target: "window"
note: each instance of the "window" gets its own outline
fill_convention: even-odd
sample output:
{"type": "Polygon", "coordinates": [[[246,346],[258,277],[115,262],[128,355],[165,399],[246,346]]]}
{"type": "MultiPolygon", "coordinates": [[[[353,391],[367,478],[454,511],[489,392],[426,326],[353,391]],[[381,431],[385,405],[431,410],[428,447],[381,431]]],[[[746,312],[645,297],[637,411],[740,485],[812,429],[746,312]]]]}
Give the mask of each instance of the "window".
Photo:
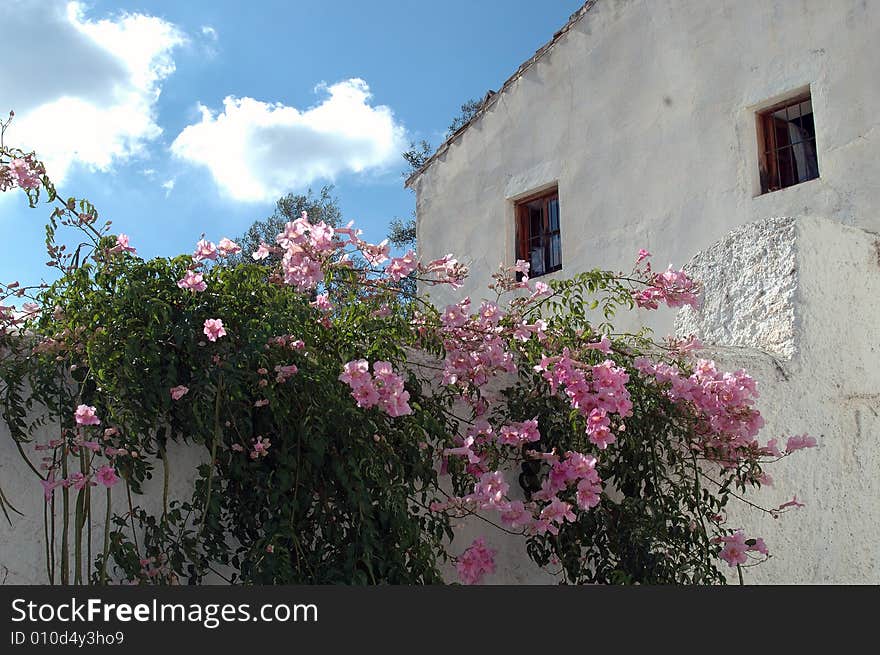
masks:
{"type": "Polygon", "coordinates": [[[815,139],[815,127],[810,96],[808,92],[760,112],[757,116],[758,139],[760,151],[759,168],[762,194],[798,184],[819,177],[817,153],[815,139]]]}
{"type": "Polygon", "coordinates": [[[516,258],[530,262],[529,277],[536,277],[562,269],[560,222],[558,194],[557,188],[539,195],[531,197],[516,203],[516,258]]]}

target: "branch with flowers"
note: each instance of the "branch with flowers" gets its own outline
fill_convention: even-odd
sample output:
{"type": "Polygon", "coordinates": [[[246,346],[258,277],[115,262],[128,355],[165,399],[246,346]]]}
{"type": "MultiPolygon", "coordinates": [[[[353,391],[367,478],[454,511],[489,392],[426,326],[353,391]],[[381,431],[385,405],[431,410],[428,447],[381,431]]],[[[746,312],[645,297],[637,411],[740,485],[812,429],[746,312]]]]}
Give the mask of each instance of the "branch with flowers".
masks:
{"type": "MultiPolygon", "coordinates": [[[[273,266],[226,261],[242,249],[226,237],[214,243],[203,234],[191,255],[143,260],[124,234],[111,235],[87,200],[61,200],[35,155],[3,147],[0,153],[2,190],[23,189],[33,207],[44,197],[54,206],[47,229],[48,263],[59,272],[56,281],[23,288],[16,281],[0,288],[5,297],[30,302],[2,307],[0,375],[5,418],[25,464],[38,476],[45,502],[46,571],[49,582],[199,583],[212,574],[234,583],[442,583],[444,563],[452,563],[463,583],[488,582],[495,568],[493,538],[520,539],[531,561],[568,583],[722,583],[725,564],[739,571],[770,556],[764,540],[724,521],[729,501],[777,514],[801,503],[766,509],[746,497],[747,490],[771,483],[764,466],[816,443],[807,435],[789,437],[785,449],[757,441],[762,424],[755,382],[743,371],[727,373],[693,354],[700,345],[692,339],[657,344],[648,332],[620,333],[613,327],[616,313],[697,303],[698,285],[681,270],[654,271],[644,250],[629,273],[596,270],[548,283],[530,281],[527,261],[499,269],[488,283],[487,299],[435,307],[410,284],[460,288],[469,271],[451,255],[422,263],[412,251],[394,257],[387,243],[369,244],[352,224],[337,229],[303,215],[249,255],[257,262],[275,254],[273,266]],[[174,441],[191,444],[204,454],[191,497],[170,498],[170,477],[178,465],[167,449],[174,441]],[[465,516],[481,522],[490,532],[460,553],[450,552],[454,523],[465,516]],[[145,482],[162,471],[162,512],[152,515],[140,503],[145,482]],[[58,425],[58,436],[43,444],[32,440],[36,426],[58,425]],[[106,489],[105,514],[93,513],[93,488],[106,489]],[[122,512],[111,512],[111,492],[124,499],[122,512]]],[[[0,494],[3,510],[15,507],[0,494]]]]}

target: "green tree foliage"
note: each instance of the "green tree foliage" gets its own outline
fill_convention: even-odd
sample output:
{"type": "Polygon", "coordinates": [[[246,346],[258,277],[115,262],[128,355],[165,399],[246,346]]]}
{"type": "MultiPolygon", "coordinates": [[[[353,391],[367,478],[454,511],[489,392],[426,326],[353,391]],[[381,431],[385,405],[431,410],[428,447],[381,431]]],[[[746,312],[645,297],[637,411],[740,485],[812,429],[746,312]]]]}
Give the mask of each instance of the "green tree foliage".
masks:
{"type": "MultiPolygon", "coordinates": [[[[305,195],[289,193],[278,200],[274,213],[265,219],[256,221],[236,240],[242,248],[242,252],[236,256],[229,258],[228,263],[232,265],[245,261],[251,261],[250,256],[262,242],[273,245],[278,234],[283,232],[285,224],[298,218],[303,211],[307,212],[310,220],[314,222],[323,221],[334,227],[342,224],[342,215],[338,199],[333,194],[334,186],[325,184],[316,195],[310,188],[305,195]]],[[[278,261],[274,255],[263,261],[266,265],[278,261]]]]}

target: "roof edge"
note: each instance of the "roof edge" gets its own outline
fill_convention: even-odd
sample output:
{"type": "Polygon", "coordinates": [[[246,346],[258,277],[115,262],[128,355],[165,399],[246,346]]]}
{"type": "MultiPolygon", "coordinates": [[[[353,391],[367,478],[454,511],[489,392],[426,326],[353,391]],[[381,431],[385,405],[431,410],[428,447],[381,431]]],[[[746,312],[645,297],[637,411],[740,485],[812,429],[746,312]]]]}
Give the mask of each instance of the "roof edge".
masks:
{"type": "Polygon", "coordinates": [[[470,119],[445,139],[419,169],[414,172],[405,180],[404,187],[409,188],[433,163],[440,156],[478,119],[497,101],[501,94],[508,90],[526,71],[552,49],[559,40],[596,4],[599,0],[587,0],[580,8],[571,15],[565,25],[555,32],[552,38],[538,49],[534,55],[520,65],[517,69],[503,84],[497,92],[489,91],[484,98],[480,107],[470,119]]]}

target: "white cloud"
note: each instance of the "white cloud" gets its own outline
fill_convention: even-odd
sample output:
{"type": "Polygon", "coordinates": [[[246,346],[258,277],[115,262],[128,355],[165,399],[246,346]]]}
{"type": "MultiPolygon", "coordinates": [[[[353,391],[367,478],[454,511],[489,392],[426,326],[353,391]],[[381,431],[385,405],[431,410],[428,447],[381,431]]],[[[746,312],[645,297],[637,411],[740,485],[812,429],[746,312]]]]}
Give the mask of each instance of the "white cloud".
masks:
{"type": "Polygon", "coordinates": [[[158,137],[162,131],[155,121],[155,105],[160,93],[162,81],[174,71],[173,49],[185,41],[185,37],[174,25],[156,17],[134,13],[124,13],[97,21],[86,17],[83,5],[77,2],[63,3],[58,0],[1,0],[0,5],[0,22],[4,27],[4,60],[0,74],[0,113],[6,104],[17,112],[7,136],[8,144],[35,150],[46,163],[49,174],[57,182],[63,180],[72,164],[77,161],[95,170],[109,170],[114,163],[142,154],[148,142],[158,137]]]}
{"type": "Polygon", "coordinates": [[[215,42],[218,38],[217,30],[211,26],[206,25],[201,27],[201,33],[215,42]]]}
{"type": "Polygon", "coordinates": [[[250,98],[225,97],[223,112],[217,113],[200,104],[201,120],[185,128],[171,145],[172,153],[182,159],[207,167],[220,188],[234,199],[245,201],[271,201],[288,191],[303,188],[319,179],[331,179],[344,172],[362,172],[396,163],[405,147],[405,131],[387,106],[369,104],[371,96],[367,82],[354,78],[328,86],[321,85],[315,90],[328,94],[319,104],[303,111],[278,103],[271,104],[250,98]]]}
{"type": "Polygon", "coordinates": [[[166,190],[166,199],[173,190],[175,186],[175,179],[170,179],[161,184],[161,187],[166,190]]]}

